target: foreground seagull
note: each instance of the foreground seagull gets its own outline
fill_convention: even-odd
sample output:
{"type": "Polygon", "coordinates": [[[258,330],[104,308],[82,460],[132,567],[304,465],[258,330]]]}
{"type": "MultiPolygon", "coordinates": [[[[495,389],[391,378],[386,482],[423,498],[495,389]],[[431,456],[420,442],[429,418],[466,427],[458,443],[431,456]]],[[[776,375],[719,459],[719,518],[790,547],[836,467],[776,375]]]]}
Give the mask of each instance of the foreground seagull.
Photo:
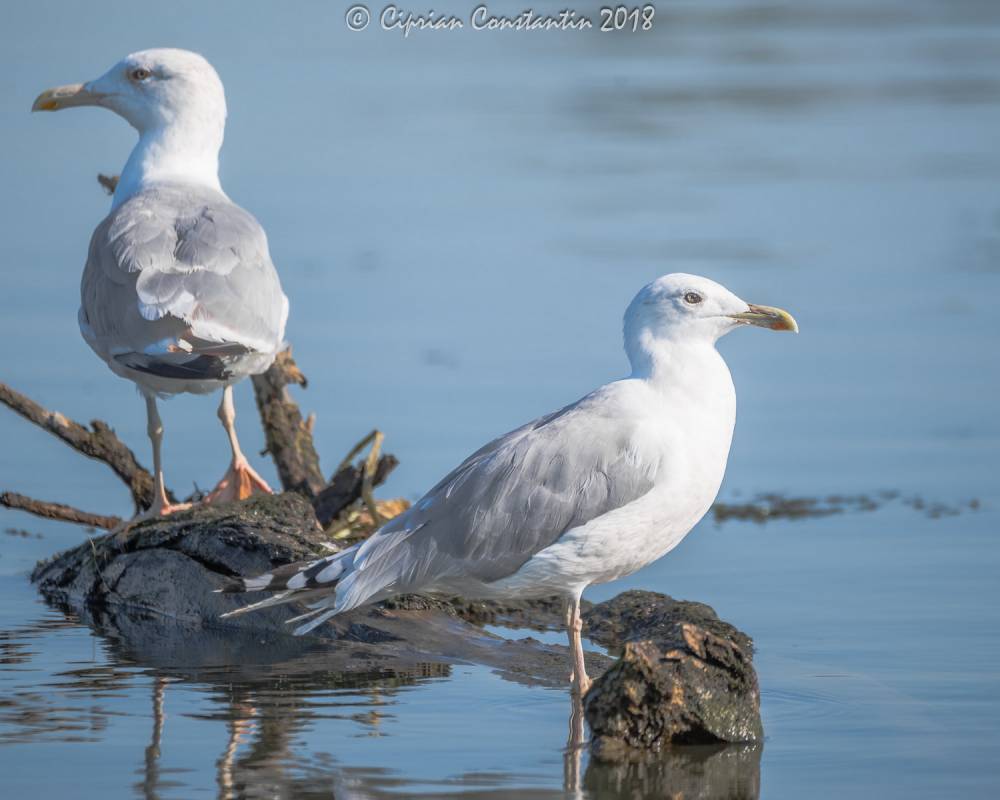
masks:
{"type": "Polygon", "coordinates": [[[243,499],[255,491],[271,492],[241,452],[235,429],[232,384],[249,375],[266,371],[282,345],[289,305],[269,255],[265,233],[254,218],[224,195],[218,177],[218,155],[223,141],[226,107],[223,86],[213,67],[199,54],[175,49],[156,49],[130,54],[94,81],[48,89],[35,100],[32,111],[53,111],[76,106],[99,106],[115,112],[136,128],[140,137],[119,178],[109,214],[94,231],[82,279],[79,324],[85,340],[116,374],[135,382],[146,400],[149,434],[153,450],[155,489],[152,507],[142,517],[168,514],[186,506],[170,503],[165,492],[161,456],[162,426],[155,399],[182,392],[203,393],[224,390],[218,412],[233,451],[229,469],[207,501],[243,499]]]}
{"type": "Polygon", "coordinates": [[[302,634],[336,614],[398,594],[424,592],[478,599],[510,599],[558,595],[566,597],[574,692],[582,696],[589,687],[581,638],[580,597],[587,586],[627,576],[671,551],[711,507],[725,472],[735,418],[735,393],[729,370],[714,345],[719,337],[745,324],[797,332],[795,320],[784,310],[748,304],[712,280],[685,274],[669,274],[645,286],[627,308],[624,323],[625,348],[633,370],[630,377],[605,385],[568,406],[495,439],[467,459],[406,512],[392,520],[362,544],[318,560],[285,566],[259,577],[235,580],[222,591],[273,591],[279,594],[231,614],[302,599],[313,610],[295,619],[302,634]]]}

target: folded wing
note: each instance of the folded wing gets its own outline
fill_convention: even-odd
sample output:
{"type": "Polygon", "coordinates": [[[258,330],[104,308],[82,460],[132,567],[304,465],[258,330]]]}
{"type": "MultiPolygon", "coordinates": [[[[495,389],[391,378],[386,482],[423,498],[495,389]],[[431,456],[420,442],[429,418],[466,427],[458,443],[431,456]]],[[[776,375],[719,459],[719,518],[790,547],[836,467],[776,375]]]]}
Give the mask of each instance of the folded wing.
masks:
{"type": "Polygon", "coordinates": [[[175,380],[225,380],[242,366],[265,367],[281,345],[289,306],[270,258],[265,233],[253,217],[215,190],[166,183],[139,193],[111,212],[94,231],[81,285],[80,327],[87,342],[105,360],[141,373],[175,380]]]}
{"type": "Polygon", "coordinates": [[[335,613],[392,595],[480,583],[486,584],[513,574],[532,557],[572,529],[642,497],[652,488],[661,462],[653,450],[644,448],[633,426],[616,413],[613,384],[572,405],[504,435],[473,454],[400,517],[395,518],[362,545],[346,552],[243,582],[232,589],[282,591],[276,600],[262,602],[258,606],[307,598],[317,615],[299,631],[307,630],[335,613]],[[319,595],[324,585],[329,590],[326,598],[319,595]]]}

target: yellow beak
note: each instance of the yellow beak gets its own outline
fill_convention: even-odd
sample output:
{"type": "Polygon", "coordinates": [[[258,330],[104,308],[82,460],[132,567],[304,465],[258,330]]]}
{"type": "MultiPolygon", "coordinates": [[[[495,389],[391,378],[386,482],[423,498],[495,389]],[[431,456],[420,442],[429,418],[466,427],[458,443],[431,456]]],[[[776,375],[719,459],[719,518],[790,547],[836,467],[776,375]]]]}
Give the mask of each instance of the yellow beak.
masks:
{"type": "Polygon", "coordinates": [[[797,333],[799,329],[796,321],[787,311],[774,307],[760,305],[748,304],[750,309],[746,312],[728,315],[732,318],[753,325],[779,331],[789,331],[797,333]]]}
{"type": "Polygon", "coordinates": [[[55,111],[74,106],[98,105],[103,95],[86,89],[85,84],[71,84],[45,90],[35,99],[31,111],[55,111]]]}

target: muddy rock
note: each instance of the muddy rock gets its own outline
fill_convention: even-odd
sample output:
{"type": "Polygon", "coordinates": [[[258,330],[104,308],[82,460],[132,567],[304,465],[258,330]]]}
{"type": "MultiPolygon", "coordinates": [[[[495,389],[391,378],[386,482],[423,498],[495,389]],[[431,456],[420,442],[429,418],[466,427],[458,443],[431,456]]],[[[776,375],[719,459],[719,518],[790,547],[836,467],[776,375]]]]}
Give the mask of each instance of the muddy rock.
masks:
{"type": "MultiPolygon", "coordinates": [[[[566,686],[568,667],[566,649],[527,638],[509,640],[482,629],[481,623],[503,617],[520,622],[530,617],[531,603],[489,609],[466,601],[407,596],[339,615],[305,637],[293,639],[287,620],[305,610],[298,603],[222,620],[219,615],[265,597],[263,593],[236,595],[215,593],[227,577],[255,575],[283,564],[329,554],[328,536],[320,530],[311,503],[296,493],[257,497],[242,503],[201,507],[135,526],[123,543],[111,535],[99,536],[37,565],[31,578],[48,601],[91,622],[105,632],[114,630],[123,646],[143,652],[157,652],[156,642],[174,642],[169,649],[193,665],[203,657],[232,658],[244,641],[265,661],[312,644],[322,644],[326,669],[345,674],[426,675],[456,662],[487,665],[511,680],[551,686],[566,686]]],[[[588,668],[598,675],[613,661],[600,653],[588,654],[588,668]]],[[[541,600],[537,609],[545,621],[532,627],[547,628],[554,602],[541,600]]]]}
{"type": "MultiPolygon", "coordinates": [[[[213,624],[220,614],[246,602],[214,593],[223,576],[256,574],[277,565],[315,556],[321,550],[323,537],[309,501],[294,492],[280,495],[256,497],[243,503],[206,506],[136,525],[123,540],[110,534],[98,536],[73,549],[38,564],[30,577],[44,595],[51,600],[73,604],[130,606],[186,622],[213,624]]],[[[235,627],[272,626],[280,619],[267,611],[261,619],[236,618],[235,627]]]]}
{"type": "Polygon", "coordinates": [[[583,614],[586,637],[611,650],[620,653],[626,642],[647,639],[662,643],[675,642],[677,626],[682,623],[694,624],[724,639],[729,639],[752,657],[753,647],[751,638],[731,624],[721,620],[709,605],[692,601],[681,601],[661,593],[639,590],[631,590],[622,593],[608,601],[585,609],[583,614]]]}
{"type": "Polygon", "coordinates": [[[585,617],[589,637],[621,651],[621,658],[597,680],[585,699],[585,713],[592,732],[592,748],[596,759],[608,761],[626,761],[676,745],[712,745],[741,742],[759,742],[764,738],[759,713],[759,689],[752,663],[752,643],[749,637],[719,619],[707,605],[675,601],[667,596],[649,592],[626,592],[610,601],[592,608],[585,617]]]}

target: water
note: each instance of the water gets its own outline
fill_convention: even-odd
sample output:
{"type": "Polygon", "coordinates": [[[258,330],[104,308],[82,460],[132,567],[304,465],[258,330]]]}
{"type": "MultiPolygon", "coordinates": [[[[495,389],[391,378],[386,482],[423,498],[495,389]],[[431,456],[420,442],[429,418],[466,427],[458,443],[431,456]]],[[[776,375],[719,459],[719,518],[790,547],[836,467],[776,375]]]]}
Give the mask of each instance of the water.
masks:
{"type": "MultiPolygon", "coordinates": [[[[355,441],[377,424],[402,462],[385,493],[414,497],[481,442],[623,373],[619,316],[635,289],[658,274],[679,269],[711,275],[752,301],[787,307],[802,324],[799,338],[741,330],[722,343],[740,395],[740,416],[723,494],[733,498],[771,490],[810,495],[895,489],[964,509],[936,520],[897,501],[876,512],[765,525],[703,522],[670,557],[625,581],[589,593],[597,601],[633,585],[706,602],[756,638],[766,740],[763,750],[732,756],[764,797],[991,797],[998,782],[997,570],[998,337],[995,320],[1000,274],[1000,9],[988,2],[748,3],[699,1],[658,4],[657,29],[650,35],[421,33],[347,32],[338,4],[100,4],[40,3],[8,10],[0,37],[0,121],[4,292],[0,328],[3,380],[77,419],[105,418],[147,460],[142,403],[87,350],[76,329],[77,282],[90,232],[107,207],[93,174],[118,170],[133,140],[127,125],[97,109],[28,116],[31,101],[41,88],[95,76],[126,51],[167,43],[205,51],[225,79],[231,108],[221,177],[229,193],[263,220],[293,308],[288,335],[311,384],[301,403],[318,414],[316,440],[329,470],[355,441]]],[[[151,651],[42,604],[24,577],[36,559],[79,542],[82,532],[4,511],[0,523],[44,536],[0,538],[0,760],[7,792],[82,796],[562,796],[575,767],[565,762],[566,693],[515,684],[473,666],[429,676],[370,676],[356,685],[324,672],[322,652],[260,653],[260,664],[199,663],[196,653],[151,651]]],[[[128,513],[127,494],[111,477],[7,412],[0,415],[0,487],[110,513],[128,513]]],[[[165,406],[167,475],[178,489],[214,484],[225,467],[226,451],[210,399],[178,398],[165,406]]],[[[727,768],[716,755],[638,774],[609,774],[583,760],[578,775],[589,796],[668,793],[689,777],[712,796],[727,768]]],[[[237,397],[247,453],[263,445],[248,386],[237,397]]]]}

